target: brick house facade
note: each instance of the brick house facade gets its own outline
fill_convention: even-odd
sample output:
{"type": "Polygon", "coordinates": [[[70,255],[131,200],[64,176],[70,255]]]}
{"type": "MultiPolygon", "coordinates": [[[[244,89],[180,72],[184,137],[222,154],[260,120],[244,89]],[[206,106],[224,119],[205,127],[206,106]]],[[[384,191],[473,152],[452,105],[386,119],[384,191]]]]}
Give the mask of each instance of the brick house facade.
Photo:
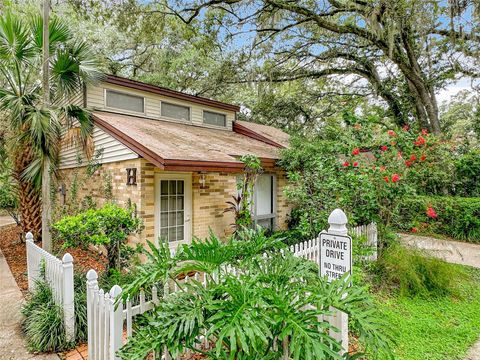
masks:
{"type": "MultiPolygon", "coordinates": [[[[112,84],[107,81],[87,92],[85,101],[92,110],[95,121],[94,140],[96,151],[101,150],[98,168],[93,175],[87,176],[86,160],[82,159],[78,149],[68,149],[62,152],[61,182],[66,190],[65,201],[81,201],[87,197],[98,206],[111,199],[123,207],[129,202],[135,204],[139,215],[144,223],[144,231],[134,241],[145,242],[167,237],[174,244],[190,241],[192,237],[206,238],[210,230],[220,237],[228,236],[232,231],[233,213],[225,212],[226,204],[237,192],[237,179],[242,173],[243,165],[237,158],[245,154],[254,154],[261,159],[263,168],[262,183],[258,185],[258,221],[271,222],[275,229],[285,229],[290,208],[284,194],[286,179],[284,171],[275,165],[280,149],[288,145],[288,136],[275,128],[235,121],[235,107],[202,99],[193,105],[188,103],[199,99],[181,98],[190,110],[192,122],[187,123],[165,119],[153,112],[155,99],[149,101],[149,89],[140,92],[138,82],[133,93],[137,99],[142,95],[145,112],[141,117],[128,111],[106,111],[107,98],[103,100],[104,107],[91,94],[103,93],[105,97],[112,84]],[[193,124],[197,104],[208,107],[208,112],[217,105],[223,112],[216,115],[226,124],[221,129],[209,124],[193,124]],[[128,184],[127,169],[134,169],[136,177],[135,184],[128,184]],[[76,181],[75,199],[68,195],[76,181]]],[[[129,94],[131,81],[126,79],[124,93],[129,94]]],[[[180,110],[187,109],[186,105],[174,105],[180,110]]],[[[120,79],[114,77],[117,92],[120,79]]],[[[175,98],[177,104],[184,104],[175,98]]]]}

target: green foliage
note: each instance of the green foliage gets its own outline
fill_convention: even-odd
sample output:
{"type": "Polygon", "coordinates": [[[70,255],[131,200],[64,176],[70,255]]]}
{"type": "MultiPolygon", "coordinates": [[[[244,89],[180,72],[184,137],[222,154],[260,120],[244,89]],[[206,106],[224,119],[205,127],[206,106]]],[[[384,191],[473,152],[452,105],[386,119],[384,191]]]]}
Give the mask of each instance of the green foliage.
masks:
{"type": "Polygon", "coordinates": [[[372,299],[362,289],[355,286],[350,287],[348,277],[330,283],[318,276],[318,268],[314,263],[294,256],[288,251],[278,251],[278,246],[283,246],[280,239],[273,239],[252,230],[239,232],[239,237],[223,242],[213,235],[204,241],[195,240],[191,245],[185,245],[173,258],[166,244],[161,244],[158,248],[150,244],[149,261],[140,267],[136,281],[126,288],[123,296],[134,296],[139,290],[157,283],[176,282],[182,291],[171,294],[151,312],[144,314],[133,337],[121,351],[120,356],[125,359],[144,358],[152,349],[161,350],[165,345],[173,356],[187,349],[217,359],[235,358],[240,359],[279,359],[285,356],[295,359],[341,359],[337,352],[340,345],[327,333],[331,326],[322,316],[330,313],[331,306],[348,313],[369,353],[381,351],[388,357],[390,339],[385,333],[381,320],[372,314],[372,299]],[[178,282],[178,275],[197,272],[209,279],[207,287],[196,281],[185,283],[178,282]],[[209,350],[195,350],[196,338],[203,334],[214,346],[209,350]],[[236,268],[240,273],[237,277],[227,271],[227,267],[236,268]]]}
{"type": "Polygon", "coordinates": [[[0,20],[0,37],[3,45],[0,49],[2,71],[0,77],[0,107],[7,116],[7,126],[9,130],[9,155],[13,160],[17,156],[30,156],[31,160],[25,168],[14,170],[22,177],[39,185],[43,158],[52,159],[52,166],[58,165],[60,147],[63,137],[62,126],[66,129],[71,141],[76,140],[86,148],[93,128],[88,112],[78,106],[66,103],[65,99],[77,95],[83,84],[99,78],[101,74],[95,69],[95,62],[87,44],[76,38],[66,22],[53,15],[49,23],[50,39],[50,61],[51,83],[50,90],[51,104],[62,104],[46,107],[42,100],[42,74],[40,70],[43,63],[42,56],[42,16],[37,12],[26,15],[20,11],[16,12],[13,6],[2,13],[0,20]],[[25,148],[31,151],[31,155],[24,155],[25,148]]]}
{"type": "Polygon", "coordinates": [[[480,197],[480,149],[472,149],[455,160],[455,180],[456,178],[455,187],[455,194],[459,196],[470,197],[480,197]]]}
{"type": "Polygon", "coordinates": [[[393,244],[382,252],[382,255],[375,264],[374,270],[377,275],[378,283],[382,286],[389,287],[398,290],[400,295],[411,296],[438,297],[447,296],[458,293],[457,285],[459,280],[465,277],[465,273],[455,266],[444,261],[427,255],[418,250],[406,248],[398,244],[393,244]]]}
{"type": "Polygon", "coordinates": [[[25,317],[22,326],[25,333],[25,337],[28,349],[32,352],[55,352],[65,350],[69,347],[65,334],[65,329],[63,319],[63,312],[61,308],[53,302],[53,295],[48,284],[43,280],[36,281],[36,285],[35,291],[27,298],[27,302],[22,309],[22,313],[25,317]]]}
{"type": "Polygon", "coordinates": [[[81,272],[74,272],[74,298],[75,320],[75,343],[78,344],[87,342],[88,338],[87,325],[87,305],[86,278],[85,273],[81,272]]]}
{"type": "Polygon", "coordinates": [[[56,240],[64,242],[64,247],[87,246],[90,244],[99,245],[103,245],[107,249],[108,265],[108,269],[120,269],[120,258],[121,248],[127,246],[127,238],[130,234],[138,232],[142,229],[142,223],[140,219],[136,217],[132,209],[125,209],[113,204],[109,203],[98,209],[90,209],[73,216],[68,216],[63,218],[51,226],[56,240]]]}
{"type": "Polygon", "coordinates": [[[0,174],[0,209],[6,211],[16,222],[18,224],[20,223],[18,211],[19,211],[18,206],[19,208],[18,200],[17,185],[13,178],[12,169],[10,162],[6,158],[4,162],[0,160],[0,167],[1,165],[0,174]]]}
{"type": "Polygon", "coordinates": [[[422,196],[413,197],[409,197],[402,199],[402,203],[401,210],[395,220],[395,225],[402,230],[446,235],[456,239],[472,242],[480,242],[480,198],[467,198],[447,196],[442,197],[438,196],[432,197],[422,196]],[[425,211],[430,207],[436,211],[437,218],[430,218],[425,211]]]}
{"type": "Polygon", "coordinates": [[[233,212],[235,219],[234,229],[236,233],[240,229],[250,227],[253,222],[251,211],[253,203],[253,194],[256,180],[263,170],[261,166],[261,161],[256,155],[243,155],[240,159],[244,164],[244,170],[242,178],[237,183],[237,194],[233,196],[233,201],[227,201],[228,206],[225,210],[225,212],[233,212]]]}
{"type": "Polygon", "coordinates": [[[457,279],[459,291],[459,296],[431,297],[407,297],[381,291],[377,291],[372,295],[376,298],[377,310],[395,332],[396,344],[394,348],[395,359],[402,360],[460,360],[465,359],[467,351],[477,341],[480,328],[480,269],[451,265],[455,273],[459,269],[468,273],[469,277],[461,277],[457,279]]]}

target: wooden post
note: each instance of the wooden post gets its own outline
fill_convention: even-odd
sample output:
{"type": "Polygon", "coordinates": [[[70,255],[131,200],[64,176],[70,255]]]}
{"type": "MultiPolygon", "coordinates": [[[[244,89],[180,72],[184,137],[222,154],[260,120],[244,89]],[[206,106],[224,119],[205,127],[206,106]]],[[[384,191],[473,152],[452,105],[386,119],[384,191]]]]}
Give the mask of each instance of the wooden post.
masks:
{"type": "MultiPolygon", "coordinates": [[[[342,353],[348,351],[348,315],[345,313],[335,309],[331,309],[335,311],[334,312],[330,319],[330,323],[335,327],[341,331],[339,332],[330,331],[330,335],[342,344],[342,353]]],[[[348,235],[348,231],[346,226],[347,222],[347,218],[344,212],[340,209],[335,209],[330,215],[328,219],[329,226],[328,233],[346,236],[348,235]]]]}
{"type": "MultiPolygon", "coordinates": [[[[42,248],[51,253],[51,236],[49,227],[51,219],[51,198],[50,193],[51,189],[50,172],[50,158],[46,156],[43,163],[42,180],[42,248]]],[[[44,106],[48,106],[50,102],[50,85],[49,78],[50,72],[49,65],[49,28],[50,6],[50,0],[44,0],[43,5],[43,43],[42,47],[43,53],[43,69],[42,67],[43,75],[43,96],[44,106]]]]}
{"type": "Polygon", "coordinates": [[[66,334],[67,341],[73,341],[75,337],[75,325],[74,292],[74,279],[73,258],[68,252],[62,257],[63,269],[63,307],[64,319],[66,334]]]}
{"type": "Polygon", "coordinates": [[[34,269],[32,255],[30,247],[34,242],[34,238],[32,233],[28,232],[26,235],[26,244],[27,266],[28,288],[29,291],[33,291],[34,287],[35,279],[34,271],[38,271],[38,269],[34,269]]]}
{"type": "Polygon", "coordinates": [[[112,306],[110,308],[111,313],[110,314],[110,342],[109,346],[110,350],[110,360],[116,359],[114,360],[120,359],[116,354],[118,350],[122,347],[123,323],[123,301],[119,298],[122,292],[121,286],[114,285],[111,289],[109,294],[112,302],[112,306]]]}
{"type": "Polygon", "coordinates": [[[94,360],[95,349],[96,343],[94,336],[95,331],[94,327],[96,326],[94,310],[95,310],[95,303],[96,292],[98,295],[98,276],[96,272],[92,269],[88,271],[86,276],[87,280],[87,319],[88,353],[88,359],[94,360]]]}

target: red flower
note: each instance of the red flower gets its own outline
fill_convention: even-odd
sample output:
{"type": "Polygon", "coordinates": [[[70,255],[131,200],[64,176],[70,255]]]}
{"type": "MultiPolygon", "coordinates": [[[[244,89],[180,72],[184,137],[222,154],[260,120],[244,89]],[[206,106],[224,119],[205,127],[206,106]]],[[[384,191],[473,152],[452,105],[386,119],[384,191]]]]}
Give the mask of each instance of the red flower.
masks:
{"type": "Polygon", "coordinates": [[[386,166],[381,166],[380,169],[381,172],[384,172],[386,170],[386,166]]]}
{"type": "Polygon", "coordinates": [[[396,134],[393,130],[388,130],[388,132],[387,132],[389,136],[393,137],[397,135],[396,134]]]}
{"type": "Polygon", "coordinates": [[[388,146],[386,145],[382,145],[384,146],[380,146],[382,147],[380,148],[382,152],[387,151],[388,150],[388,146]]]}
{"type": "Polygon", "coordinates": [[[418,229],[416,227],[412,227],[410,231],[413,233],[417,233],[418,231],[418,229]]]}
{"type": "Polygon", "coordinates": [[[426,212],[427,216],[433,219],[437,218],[438,216],[435,210],[431,207],[431,206],[427,208],[426,212]]]}
{"type": "Polygon", "coordinates": [[[428,135],[428,130],[426,129],[422,129],[421,131],[422,135],[428,135]]]}
{"type": "Polygon", "coordinates": [[[406,166],[409,167],[413,164],[412,163],[410,160],[406,160],[405,163],[406,166]]]}
{"type": "Polygon", "coordinates": [[[348,167],[350,165],[348,161],[345,161],[343,164],[344,167],[348,167]]]}
{"type": "Polygon", "coordinates": [[[402,158],[402,152],[400,151],[397,152],[397,157],[400,158],[402,158]]]}
{"type": "Polygon", "coordinates": [[[408,131],[410,128],[408,124],[405,124],[402,128],[404,131],[408,131]]]}
{"type": "Polygon", "coordinates": [[[391,179],[393,183],[395,183],[399,181],[400,179],[400,175],[396,174],[393,174],[391,179]]]}
{"type": "Polygon", "coordinates": [[[420,135],[419,135],[417,139],[414,143],[416,146],[421,146],[425,144],[426,143],[425,138],[420,135]]]}
{"type": "Polygon", "coordinates": [[[412,162],[416,160],[417,158],[415,154],[412,154],[410,157],[410,161],[412,161],[412,162]]]}
{"type": "Polygon", "coordinates": [[[424,154],[422,154],[420,158],[420,161],[425,161],[426,159],[426,155],[424,154]]]}
{"type": "Polygon", "coordinates": [[[389,183],[389,178],[390,177],[386,176],[383,178],[386,183],[389,183]]]}
{"type": "Polygon", "coordinates": [[[358,167],[358,162],[355,161],[353,164],[354,167],[358,167]]]}
{"type": "Polygon", "coordinates": [[[359,148],[354,148],[352,152],[352,155],[358,155],[360,152],[359,148]]]}

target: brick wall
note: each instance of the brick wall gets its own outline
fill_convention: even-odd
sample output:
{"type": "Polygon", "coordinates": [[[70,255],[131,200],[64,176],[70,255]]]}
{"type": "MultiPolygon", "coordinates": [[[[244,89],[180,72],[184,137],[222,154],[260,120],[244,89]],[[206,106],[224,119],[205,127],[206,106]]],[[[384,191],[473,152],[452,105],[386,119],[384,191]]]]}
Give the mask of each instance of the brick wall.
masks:
{"type": "MultiPolygon", "coordinates": [[[[144,232],[130,241],[135,242],[143,242],[147,239],[153,241],[155,234],[155,173],[163,172],[142,158],[104,164],[90,177],[85,176],[85,168],[61,170],[61,182],[65,183],[68,193],[71,189],[72,183],[76,173],[79,180],[77,202],[89,195],[99,207],[106,201],[104,188],[107,174],[111,179],[111,185],[113,198],[120,206],[125,206],[129,199],[137,205],[138,213],[143,220],[145,228],[144,232]],[[126,185],[126,168],[137,168],[137,185],[126,185]]],[[[231,225],[234,220],[232,213],[223,213],[227,206],[226,202],[232,200],[232,195],[236,194],[236,178],[238,174],[215,172],[205,173],[205,185],[201,186],[202,173],[195,171],[192,175],[192,235],[201,238],[207,237],[210,227],[216,235],[223,237],[231,234],[232,229],[231,225]]],[[[277,175],[277,227],[281,229],[286,228],[286,222],[290,208],[283,193],[286,182],[285,174],[280,170],[268,171],[277,175]]],[[[67,202],[72,200],[67,193],[67,202]]]]}

